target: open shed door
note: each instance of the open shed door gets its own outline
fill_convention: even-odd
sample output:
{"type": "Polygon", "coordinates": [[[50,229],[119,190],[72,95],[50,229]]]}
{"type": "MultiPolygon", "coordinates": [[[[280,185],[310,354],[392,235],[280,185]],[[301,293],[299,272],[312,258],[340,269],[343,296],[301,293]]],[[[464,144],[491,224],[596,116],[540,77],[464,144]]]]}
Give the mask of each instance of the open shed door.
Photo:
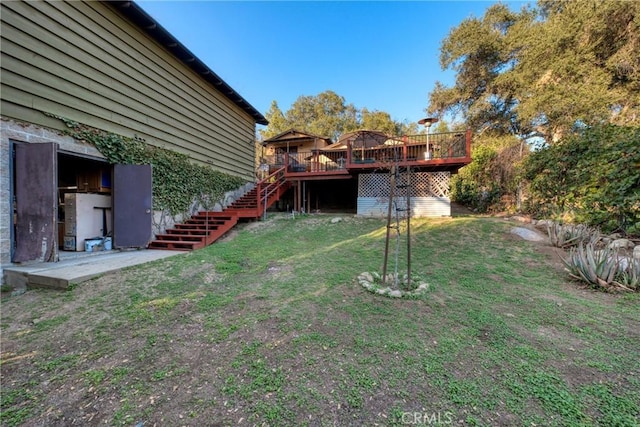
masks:
{"type": "Polygon", "coordinates": [[[57,204],[57,143],[15,143],[15,181],[14,185],[15,197],[15,250],[12,258],[12,262],[23,262],[37,260],[48,262],[55,261],[57,253],[57,230],[56,226],[57,204]]]}
{"type": "Polygon", "coordinates": [[[142,248],[147,246],[152,236],[152,172],[151,165],[114,165],[113,194],[113,244],[115,248],[142,248]]]}

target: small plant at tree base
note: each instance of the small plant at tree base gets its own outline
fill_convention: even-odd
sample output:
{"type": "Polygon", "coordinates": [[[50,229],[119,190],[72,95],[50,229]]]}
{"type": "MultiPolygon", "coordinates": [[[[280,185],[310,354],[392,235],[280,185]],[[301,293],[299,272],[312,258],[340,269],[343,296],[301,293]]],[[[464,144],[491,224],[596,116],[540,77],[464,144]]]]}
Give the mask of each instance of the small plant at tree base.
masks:
{"type": "Polygon", "coordinates": [[[429,284],[420,280],[416,277],[412,277],[411,283],[408,283],[406,275],[396,284],[395,275],[394,273],[387,274],[387,279],[384,283],[380,274],[376,272],[370,273],[366,272],[359,275],[358,278],[360,285],[370,292],[381,295],[397,298],[410,298],[415,297],[429,290],[429,284]]]}
{"type": "Polygon", "coordinates": [[[615,249],[606,248],[601,250],[596,250],[593,243],[580,243],[577,247],[571,248],[567,260],[561,257],[571,277],[585,282],[593,286],[610,291],[620,290],[627,291],[640,291],[640,261],[633,259],[621,258],[615,249]]]}
{"type": "Polygon", "coordinates": [[[547,225],[547,232],[551,245],[560,248],[565,248],[588,242],[594,245],[600,240],[600,235],[599,231],[582,224],[574,225],[561,225],[555,222],[547,225]]]}

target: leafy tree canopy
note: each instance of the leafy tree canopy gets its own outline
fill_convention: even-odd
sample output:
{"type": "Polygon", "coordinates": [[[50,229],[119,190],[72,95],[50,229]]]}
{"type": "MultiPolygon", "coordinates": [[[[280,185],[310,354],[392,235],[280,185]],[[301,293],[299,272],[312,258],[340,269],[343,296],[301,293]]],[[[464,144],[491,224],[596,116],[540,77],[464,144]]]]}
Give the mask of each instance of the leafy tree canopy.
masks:
{"type": "Polygon", "coordinates": [[[418,125],[415,123],[395,122],[388,113],[375,110],[371,111],[366,108],[359,110],[352,104],[347,104],[345,98],[329,90],[314,96],[299,96],[287,112],[283,113],[278,106],[277,102],[273,101],[269,110],[265,115],[270,124],[267,128],[260,130],[260,135],[263,139],[267,139],[287,130],[293,128],[317,135],[329,137],[336,141],[341,134],[360,129],[377,130],[393,135],[398,135],[418,133],[418,125]]]}
{"type": "Polygon", "coordinates": [[[450,88],[438,82],[430,95],[429,114],[442,115],[447,113],[461,116],[471,128],[525,137],[542,137],[547,142],[555,142],[578,127],[607,123],[636,126],[640,125],[640,8],[640,2],[626,2],[599,0],[570,1],[566,0],[541,0],[536,7],[528,6],[516,13],[503,4],[492,5],[481,19],[469,18],[451,31],[441,46],[440,62],[443,69],[452,69],[456,74],[455,84],[450,88]]]}

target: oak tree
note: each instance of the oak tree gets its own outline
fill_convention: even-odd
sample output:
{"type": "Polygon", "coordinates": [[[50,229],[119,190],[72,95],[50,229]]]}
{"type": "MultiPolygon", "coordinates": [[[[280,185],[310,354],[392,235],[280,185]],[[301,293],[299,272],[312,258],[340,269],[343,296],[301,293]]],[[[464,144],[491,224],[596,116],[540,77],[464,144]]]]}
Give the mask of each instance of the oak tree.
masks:
{"type": "Polygon", "coordinates": [[[260,130],[260,136],[265,140],[291,128],[336,140],[341,134],[361,129],[382,131],[390,135],[401,135],[418,133],[417,123],[395,122],[388,112],[375,110],[371,111],[366,108],[360,110],[350,103],[346,103],[345,98],[330,90],[328,90],[314,96],[299,96],[284,114],[278,106],[277,102],[273,101],[269,110],[265,115],[269,123],[267,128],[260,130]]]}
{"type": "Polygon", "coordinates": [[[438,82],[430,95],[429,114],[459,114],[469,127],[479,130],[488,130],[501,134],[510,134],[525,138],[540,137],[550,144],[577,128],[604,123],[640,126],[640,2],[543,0],[536,7],[528,6],[517,12],[500,3],[489,7],[482,18],[469,18],[453,29],[441,45],[440,63],[443,68],[456,72],[455,84],[450,88],[438,82]]]}

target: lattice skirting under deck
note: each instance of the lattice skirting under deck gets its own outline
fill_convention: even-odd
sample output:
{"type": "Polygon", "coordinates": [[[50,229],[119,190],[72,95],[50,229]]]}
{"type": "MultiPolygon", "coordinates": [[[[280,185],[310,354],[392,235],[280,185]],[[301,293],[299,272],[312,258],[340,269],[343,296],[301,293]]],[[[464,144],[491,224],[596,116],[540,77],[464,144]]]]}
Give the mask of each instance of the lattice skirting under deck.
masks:
{"type": "MultiPolygon", "coordinates": [[[[399,174],[396,180],[397,187],[394,192],[397,207],[404,210],[406,206],[407,191],[411,190],[411,204],[410,209],[412,217],[451,216],[451,210],[449,192],[450,172],[420,172],[411,174],[411,185],[406,185],[407,174],[403,173],[399,174]]],[[[390,189],[390,174],[375,173],[373,174],[363,174],[359,175],[357,209],[357,214],[363,216],[387,217],[390,189]]]]}

